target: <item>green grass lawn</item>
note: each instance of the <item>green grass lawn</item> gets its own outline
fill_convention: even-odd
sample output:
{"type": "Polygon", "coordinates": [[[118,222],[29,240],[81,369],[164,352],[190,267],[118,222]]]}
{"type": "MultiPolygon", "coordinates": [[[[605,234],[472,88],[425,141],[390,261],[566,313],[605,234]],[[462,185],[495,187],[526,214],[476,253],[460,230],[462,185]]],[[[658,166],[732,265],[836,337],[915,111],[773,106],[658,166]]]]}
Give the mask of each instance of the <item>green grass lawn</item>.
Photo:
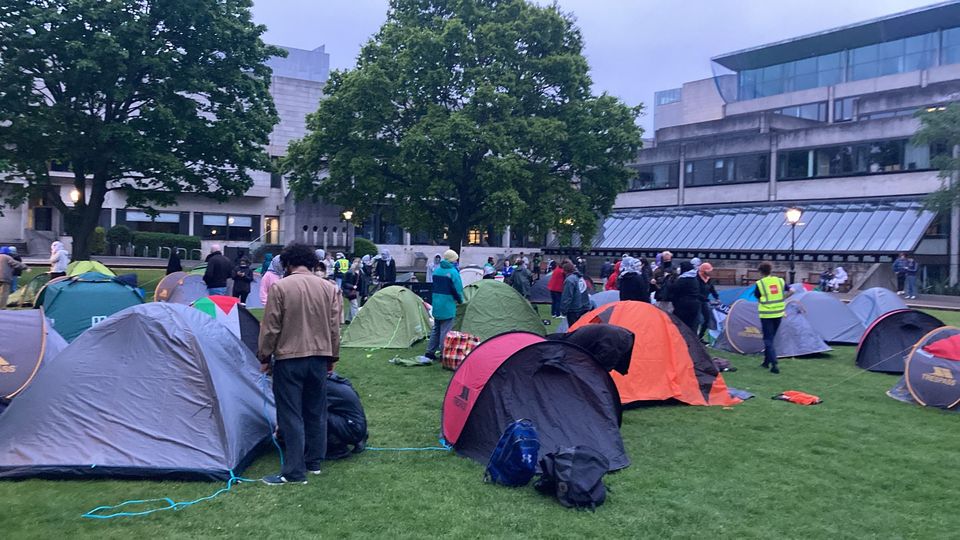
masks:
{"type": "MultiPolygon", "coordinates": [[[[157,283],[165,276],[165,268],[151,268],[147,269],[141,268],[111,268],[118,275],[134,273],[138,275],[138,285],[143,288],[145,293],[146,301],[152,301],[157,283]]],[[[48,271],[48,267],[43,267],[33,266],[22,275],[19,282],[20,286],[27,284],[35,275],[44,273],[48,271]]]]}
{"type": "MultiPolygon", "coordinates": [[[[733,408],[661,406],[625,411],[622,434],[633,465],[607,477],[610,498],[596,513],[570,511],[530,488],[511,489],[482,484],[483,466],[449,452],[369,452],[329,465],[306,486],[271,487],[246,483],[212,501],[179,511],[105,521],[84,520],[79,515],[99,505],[144,498],[169,497],[182,501],[208,495],[220,487],[211,483],[120,481],[39,481],[0,482],[3,538],[48,538],[67,533],[76,538],[197,538],[201,537],[312,538],[539,537],[680,538],[947,538],[956,534],[960,521],[951,497],[960,475],[952,466],[960,440],[956,415],[900,403],[883,394],[896,382],[896,377],[862,371],[853,365],[854,347],[839,347],[830,355],[815,359],[783,360],[779,377],[758,368],[759,359],[722,353],[740,369],[725,376],[729,385],[755,393],[757,397],[733,408]],[[822,405],[805,407],[769,399],[788,388],[810,392],[825,399],[822,405]]],[[[419,345],[407,351],[345,350],[338,369],[353,381],[363,397],[370,423],[371,447],[416,447],[436,445],[442,394],[452,374],[436,366],[400,369],[386,362],[396,354],[409,357],[422,351],[419,345]]],[[[273,452],[258,459],[244,476],[255,478],[278,471],[278,458],[273,452]]],[[[960,324],[960,313],[935,313],[950,324],[960,324]]]]}

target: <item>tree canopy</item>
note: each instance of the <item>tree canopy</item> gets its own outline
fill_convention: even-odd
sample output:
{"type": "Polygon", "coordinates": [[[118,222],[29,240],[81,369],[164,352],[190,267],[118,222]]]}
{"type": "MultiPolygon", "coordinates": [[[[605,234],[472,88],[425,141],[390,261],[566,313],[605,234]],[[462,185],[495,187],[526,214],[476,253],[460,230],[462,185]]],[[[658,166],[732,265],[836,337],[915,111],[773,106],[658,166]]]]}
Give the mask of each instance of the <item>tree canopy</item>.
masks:
{"type": "Polygon", "coordinates": [[[510,225],[529,232],[557,231],[568,238],[574,231],[591,238],[599,217],[610,211],[616,197],[633,173],[625,166],[641,145],[641,129],[634,123],[642,108],[628,107],[610,95],[593,95],[581,35],[573,19],[555,6],[541,7],[523,0],[391,0],[387,22],[362,49],[355,69],[332,73],[319,109],[308,118],[308,136],[290,146],[286,162],[297,197],[319,197],[351,209],[360,220],[387,204],[396,210],[401,225],[415,231],[448,232],[450,245],[458,250],[469,229],[491,225],[501,230],[510,225]]]}
{"type": "Polygon", "coordinates": [[[195,193],[222,200],[245,193],[253,183],[249,170],[269,170],[270,164],[263,146],[278,119],[269,90],[270,70],[263,62],[285,51],[265,45],[260,38],[265,28],[251,23],[251,0],[188,2],[181,0],[6,0],[0,6],[0,162],[6,162],[6,170],[26,182],[8,184],[3,203],[17,206],[31,196],[43,196],[64,215],[68,233],[74,237],[74,258],[88,257],[88,243],[108,192],[123,191],[128,206],[149,209],[174,204],[179,193],[195,193]],[[59,186],[48,173],[51,161],[70,165],[73,186],[81,195],[73,207],[62,202],[59,186]]]}
{"type": "Polygon", "coordinates": [[[937,107],[920,110],[917,114],[921,122],[921,127],[912,139],[914,143],[920,145],[934,145],[945,150],[932,156],[931,164],[940,171],[940,176],[945,180],[940,189],[929,195],[926,200],[926,205],[929,209],[941,212],[948,212],[955,206],[960,205],[960,183],[955,182],[951,183],[950,179],[955,173],[960,172],[960,158],[953,157],[953,148],[960,145],[960,104],[952,103],[944,108],[937,107]]]}

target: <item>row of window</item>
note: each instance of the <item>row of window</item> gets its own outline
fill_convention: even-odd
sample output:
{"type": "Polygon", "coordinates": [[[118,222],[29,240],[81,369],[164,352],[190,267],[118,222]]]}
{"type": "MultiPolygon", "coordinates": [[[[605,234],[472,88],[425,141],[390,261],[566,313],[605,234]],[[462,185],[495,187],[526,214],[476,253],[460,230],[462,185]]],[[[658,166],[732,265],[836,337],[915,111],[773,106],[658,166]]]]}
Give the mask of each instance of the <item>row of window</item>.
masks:
{"type": "MultiPolygon", "coordinates": [[[[782,180],[817,178],[931,169],[931,157],[947,150],[938,146],[914,146],[906,139],[868,142],[809,149],[781,151],[777,156],[777,179],[782,180]]],[[[684,163],[684,186],[689,187],[760,182],[768,182],[770,177],[769,153],[759,153],[688,161],[684,163]]],[[[679,184],[679,162],[634,166],[637,172],[629,186],[630,191],[677,188],[679,184]]]]}
{"type": "Polygon", "coordinates": [[[893,74],[921,70],[940,64],[960,63],[960,27],[878,43],[857,48],[760,68],[745,70],[738,73],[738,99],[744,100],[833,85],[846,81],[855,81],[893,74]],[[938,57],[938,38],[940,52],[938,57]]]}
{"type": "MultiPolygon", "coordinates": [[[[260,216],[249,215],[194,213],[194,234],[205,240],[246,241],[256,240],[261,234],[260,227],[260,216]]],[[[133,210],[117,210],[117,223],[122,224],[135,231],[177,234],[189,234],[189,212],[160,212],[155,216],[151,216],[145,212],[133,210]]],[[[277,229],[276,217],[272,221],[268,219],[268,224],[277,229]]]]}

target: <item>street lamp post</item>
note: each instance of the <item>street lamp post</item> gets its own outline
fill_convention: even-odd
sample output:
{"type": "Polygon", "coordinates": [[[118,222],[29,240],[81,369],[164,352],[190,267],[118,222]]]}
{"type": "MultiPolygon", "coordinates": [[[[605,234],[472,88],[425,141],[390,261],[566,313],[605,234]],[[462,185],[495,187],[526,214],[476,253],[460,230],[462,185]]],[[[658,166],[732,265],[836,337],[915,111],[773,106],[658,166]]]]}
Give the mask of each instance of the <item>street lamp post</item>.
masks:
{"type": "Polygon", "coordinates": [[[352,224],[353,210],[345,210],[342,214],[342,216],[348,225],[347,230],[347,249],[351,257],[353,256],[354,248],[354,236],[355,232],[353,222],[352,224]]]}
{"type": "Polygon", "coordinates": [[[791,226],[791,241],[790,262],[789,283],[792,284],[796,282],[795,277],[795,235],[796,227],[800,222],[802,215],[802,210],[798,208],[790,208],[786,210],[785,215],[787,223],[791,226]]]}

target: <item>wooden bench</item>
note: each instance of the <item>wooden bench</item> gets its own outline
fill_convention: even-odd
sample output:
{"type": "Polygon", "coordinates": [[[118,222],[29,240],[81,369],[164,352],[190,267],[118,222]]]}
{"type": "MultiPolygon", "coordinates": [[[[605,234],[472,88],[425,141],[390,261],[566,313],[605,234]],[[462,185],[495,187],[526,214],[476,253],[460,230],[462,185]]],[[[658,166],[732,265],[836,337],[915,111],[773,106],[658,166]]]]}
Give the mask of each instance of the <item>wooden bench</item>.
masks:
{"type": "MultiPolygon", "coordinates": [[[[805,282],[818,287],[820,284],[820,272],[810,272],[805,282]]],[[[839,292],[845,293],[850,291],[852,288],[853,280],[853,276],[848,274],[847,281],[839,286],[839,292]]]]}
{"type": "Polygon", "coordinates": [[[714,269],[711,275],[712,280],[719,285],[736,285],[736,269],[714,269]]]}
{"type": "MultiPolygon", "coordinates": [[[[748,270],[744,277],[741,278],[741,285],[749,285],[754,283],[759,280],[762,276],[758,270],[748,270]]],[[[787,272],[783,271],[775,271],[771,273],[774,276],[779,277],[785,281],[787,280],[787,272]]]]}

